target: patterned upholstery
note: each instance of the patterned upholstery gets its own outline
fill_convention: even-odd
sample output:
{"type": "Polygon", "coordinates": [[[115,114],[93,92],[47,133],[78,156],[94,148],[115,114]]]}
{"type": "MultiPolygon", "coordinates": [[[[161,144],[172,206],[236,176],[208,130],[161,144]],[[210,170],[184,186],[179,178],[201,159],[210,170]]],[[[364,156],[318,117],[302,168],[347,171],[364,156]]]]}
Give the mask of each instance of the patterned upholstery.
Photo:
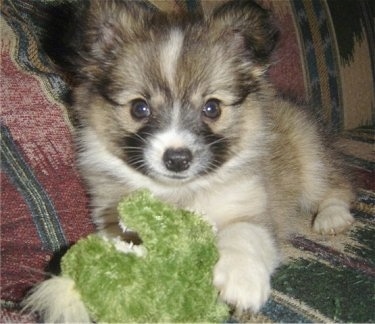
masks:
{"type": "MultiPolygon", "coordinates": [[[[374,158],[373,150],[374,136],[374,48],[373,1],[289,0],[280,1],[264,0],[263,4],[272,9],[282,34],[269,75],[278,90],[302,102],[313,101],[316,112],[334,132],[340,134],[344,155],[355,174],[359,187],[359,197],[354,209],[357,222],[353,230],[346,235],[328,239],[313,235],[306,229],[293,238],[285,248],[286,262],[275,275],[272,297],[257,318],[244,314],[236,318],[241,321],[247,320],[296,322],[335,321],[374,322],[375,316],[373,308],[375,265],[375,250],[373,238],[375,229],[374,158]]],[[[53,255],[94,230],[89,217],[88,199],[82,182],[74,165],[73,135],[74,129],[65,98],[69,88],[62,76],[56,73],[38,41],[45,31],[45,22],[52,2],[48,0],[3,0],[1,4],[1,210],[1,315],[4,322],[36,321],[34,317],[17,312],[19,302],[31,286],[44,279],[53,255]]],[[[159,10],[188,11],[207,14],[223,0],[211,1],[185,0],[150,0],[159,10]]]]}
{"type": "Polygon", "coordinates": [[[280,48],[276,56],[277,63],[275,75],[282,90],[293,91],[293,95],[303,96],[314,103],[318,114],[322,116],[335,131],[373,124],[374,120],[374,66],[375,48],[373,19],[370,8],[370,1],[345,1],[345,3],[333,0],[307,0],[275,1],[269,0],[270,6],[276,14],[282,30],[286,28],[293,29],[292,33],[284,34],[280,48]],[[300,66],[298,70],[294,69],[285,70],[282,66],[286,60],[285,64],[300,66]],[[289,86],[290,79],[294,80],[293,88],[289,86]],[[291,57],[291,47],[293,52],[291,57]]]}

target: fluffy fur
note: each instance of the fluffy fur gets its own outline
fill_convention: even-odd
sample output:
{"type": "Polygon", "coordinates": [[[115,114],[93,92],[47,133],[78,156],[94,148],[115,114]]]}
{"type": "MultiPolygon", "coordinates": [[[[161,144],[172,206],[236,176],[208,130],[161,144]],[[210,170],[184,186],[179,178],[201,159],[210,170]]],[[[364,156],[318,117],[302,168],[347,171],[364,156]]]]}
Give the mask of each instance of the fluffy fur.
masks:
{"type": "Polygon", "coordinates": [[[66,277],[53,277],[41,283],[34,288],[23,302],[24,310],[27,310],[31,312],[38,312],[46,323],[90,323],[90,317],[79,293],[76,289],[73,279],[66,277]]]}
{"type": "Polygon", "coordinates": [[[80,31],[73,46],[78,54],[73,62],[76,73],[77,86],[74,90],[74,104],[81,126],[78,132],[79,164],[92,196],[93,219],[99,230],[109,236],[123,235],[119,228],[116,207],[121,197],[139,189],[147,188],[157,197],[176,206],[198,211],[217,228],[220,259],[214,270],[214,283],[225,301],[241,309],[259,310],[270,294],[270,277],[280,261],[277,242],[293,224],[293,217],[313,217],[313,230],[325,234],[335,234],[347,228],[353,221],[349,208],[353,194],[330,150],[325,146],[315,124],[310,121],[304,112],[290,103],[277,97],[266,76],[271,54],[277,39],[277,30],[273,25],[268,12],[252,1],[233,1],[220,6],[208,17],[178,17],[161,13],[141,1],[91,1],[80,22],[80,31]]]}

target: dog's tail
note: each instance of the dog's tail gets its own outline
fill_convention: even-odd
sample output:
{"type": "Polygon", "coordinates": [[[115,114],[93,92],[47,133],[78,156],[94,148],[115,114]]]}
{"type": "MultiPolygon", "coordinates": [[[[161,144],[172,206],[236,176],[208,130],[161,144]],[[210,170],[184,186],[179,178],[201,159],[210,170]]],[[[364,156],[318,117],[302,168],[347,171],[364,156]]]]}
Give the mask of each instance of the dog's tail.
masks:
{"type": "Polygon", "coordinates": [[[76,290],[74,281],[70,278],[62,276],[60,277],[53,277],[39,284],[32,289],[31,293],[27,296],[23,302],[23,311],[32,312],[37,312],[42,318],[45,323],[87,323],[91,322],[88,311],[81,298],[80,293],[76,290]]]}

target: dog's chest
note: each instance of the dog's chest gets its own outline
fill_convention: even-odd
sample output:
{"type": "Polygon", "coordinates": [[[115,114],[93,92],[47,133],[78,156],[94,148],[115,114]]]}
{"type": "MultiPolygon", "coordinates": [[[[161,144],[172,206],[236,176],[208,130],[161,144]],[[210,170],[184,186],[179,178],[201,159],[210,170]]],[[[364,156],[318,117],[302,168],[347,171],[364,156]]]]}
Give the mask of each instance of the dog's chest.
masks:
{"type": "Polygon", "coordinates": [[[234,181],[223,183],[217,183],[211,187],[207,187],[203,189],[184,191],[186,190],[176,190],[161,198],[179,207],[187,209],[200,214],[209,222],[214,226],[218,228],[234,221],[242,218],[246,219],[264,212],[266,208],[267,195],[260,177],[254,176],[248,179],[238,179],[234,181]]]}

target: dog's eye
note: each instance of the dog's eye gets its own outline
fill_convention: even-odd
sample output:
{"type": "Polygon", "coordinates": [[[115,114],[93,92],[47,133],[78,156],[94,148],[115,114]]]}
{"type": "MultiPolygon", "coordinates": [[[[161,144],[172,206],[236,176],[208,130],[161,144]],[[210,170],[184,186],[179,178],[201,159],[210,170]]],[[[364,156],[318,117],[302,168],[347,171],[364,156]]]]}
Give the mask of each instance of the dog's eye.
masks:
{"type": "Polygon", "coordinates": [[[217,119],[220,115],[221,113],[220,104],[219,100],[215,99],[211,99],[207,101],[203,108],[202,112],[204,116],[210,119],[217,119]]]}
{"type": "Polygon", "coordinates": [[[145,100],[141,99],[137,99],[133,101],[131,105],[131,114],[133,117],[134,118],[139,120],[142,119],[148,118],[151,114],[151,110],[149,106],[145,100]]]}

